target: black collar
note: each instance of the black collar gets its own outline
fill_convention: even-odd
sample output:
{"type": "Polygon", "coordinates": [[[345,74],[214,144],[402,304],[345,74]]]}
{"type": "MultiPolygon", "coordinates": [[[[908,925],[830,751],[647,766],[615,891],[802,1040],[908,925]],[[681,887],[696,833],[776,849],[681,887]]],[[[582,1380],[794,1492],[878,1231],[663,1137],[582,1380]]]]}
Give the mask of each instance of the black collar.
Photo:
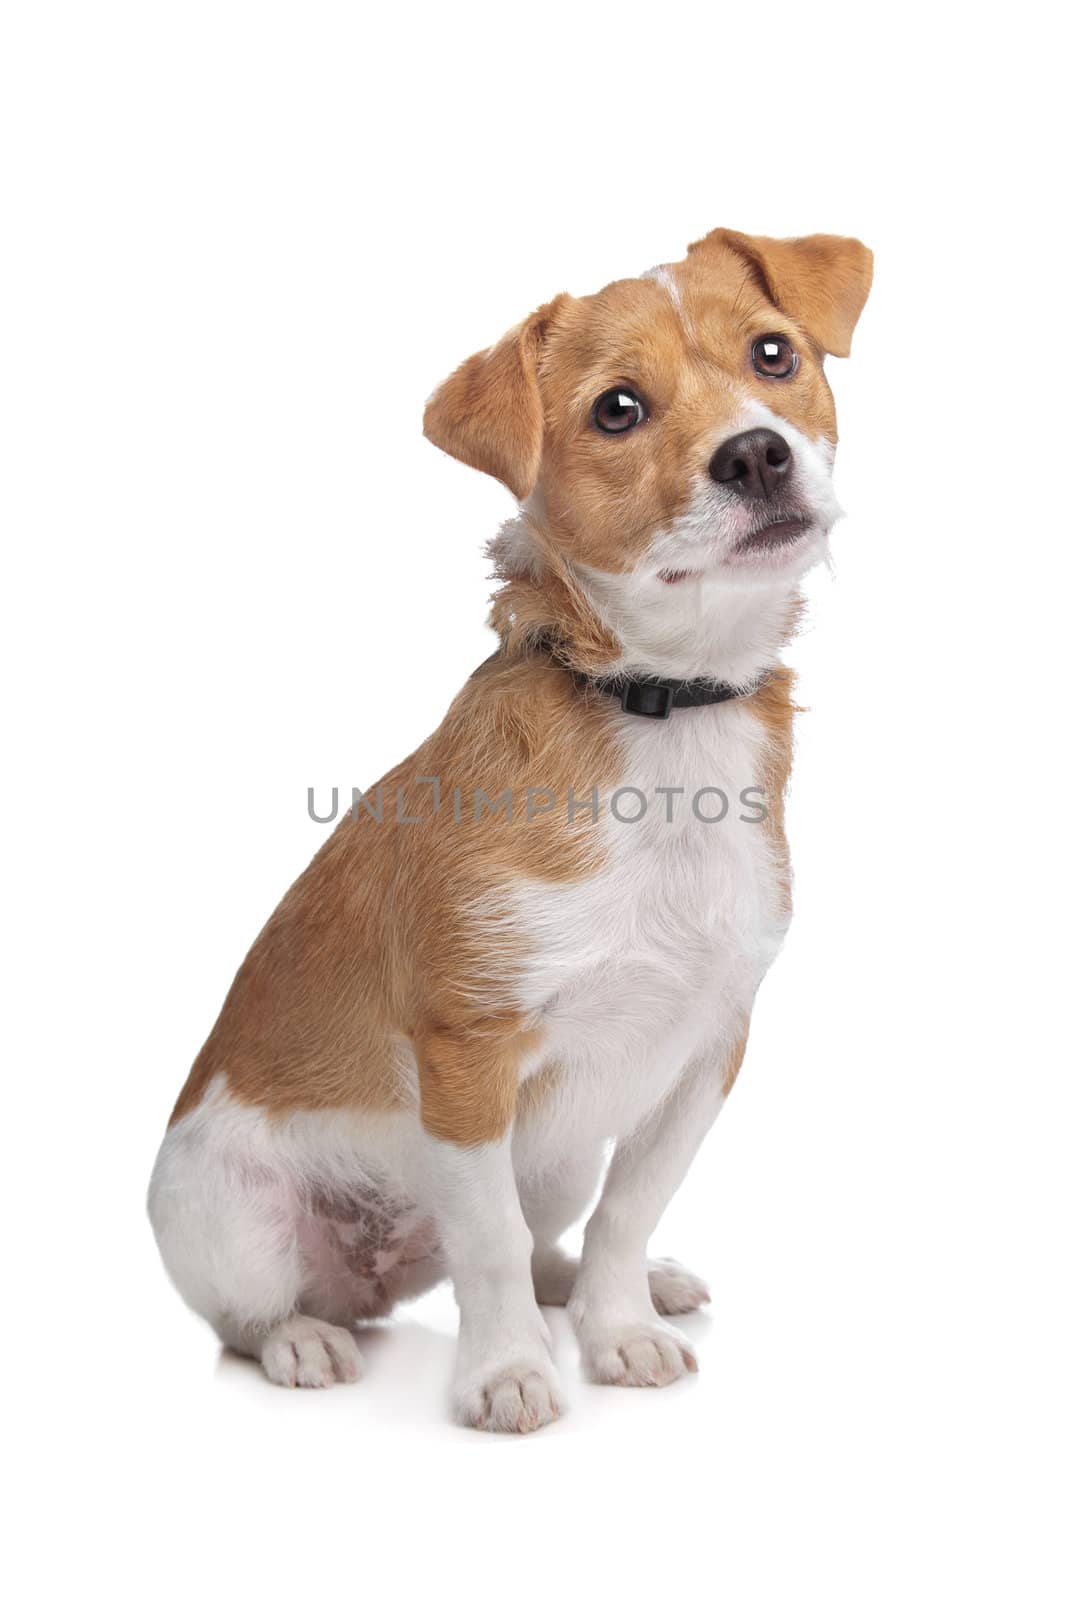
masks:
{"type": "Polygon", "coordinates": [[[539,643],[561,666],[565,667],[578,685],[590,688],[606,696],[620,699],[622,711],[632,715],[664,720],[670,716],[672,710],[708,706],[751,696],[771,675],[765,672],[755,681],[741,686],[707,678],[675,679],[651,675],[621,675],[597,677],[571,669],[547,640],[539,643]]]}
{"type": "Polygon", "coordinates": [[[739,686],[712,679],[691,679],[681,680],[652,676],[627,676],[608,678],[595,678],[576,672],[571,673],[576,682],[590,687],[605,695],[620,699],[622,711],[633,715],[663,720],[669,717],[672,710],[713,705],[749,696],[765,681],[765,674],[755,683],[739,686]]]}

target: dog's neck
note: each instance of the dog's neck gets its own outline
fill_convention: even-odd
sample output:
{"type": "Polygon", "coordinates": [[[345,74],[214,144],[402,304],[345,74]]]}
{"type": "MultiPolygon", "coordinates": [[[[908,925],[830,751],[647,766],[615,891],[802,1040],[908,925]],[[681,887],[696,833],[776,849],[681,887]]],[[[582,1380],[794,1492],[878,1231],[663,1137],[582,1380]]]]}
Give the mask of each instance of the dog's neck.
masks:
{"type": "Polygon", "coordinates": [[[494,596],[491,619],[507,654],[519,654],[547,638],[552,640],[555,653],[576,671],[589,675],[658,675],[675,679],[708,678],[731,684],[753,683],[779,663],[782,650],[796,630],[802,604],[795,579],[770,578],[738,580],[717,574],[669,586],[656,577],[603,573],[566,561],[526,512],[504,525],[489,547],[497,577],[503,581],[494,596]]]}

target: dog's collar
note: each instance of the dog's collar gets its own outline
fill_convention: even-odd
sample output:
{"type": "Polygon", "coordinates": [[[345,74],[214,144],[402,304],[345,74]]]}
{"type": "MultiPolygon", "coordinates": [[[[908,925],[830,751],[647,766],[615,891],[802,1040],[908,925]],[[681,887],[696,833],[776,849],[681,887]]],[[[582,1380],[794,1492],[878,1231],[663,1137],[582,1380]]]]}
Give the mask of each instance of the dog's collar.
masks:
{"type": "Polygon", "coordinates": [[[655,676],[619,676],[608,678],[593,677],[577,672],[572,672],[573,679],[581,685],[591,687],[600,693],[620,700],[622,710],[628,714],[662,720],[668,718],[673,710],[709,706],[751,696],[766,680],[767,674],[762,675],[758,681],[747,685],[736,685],[713,679],[674,679],[655,676]]]}
{"type": "Polygon", "coordinates": [[[624,713],[660,720],[666,720],[673,710],[709,706],[749,697],[758,690],[771,674],[767,671],[752,683],[737,685],[710,678],[676,679],[652,675],[624,674],[600,677],[583,673],[569,667],[549,640],[539,641],[539,646],[568,671],[577,685],[590,688],[610,698],[619,699],[624,713]]]}

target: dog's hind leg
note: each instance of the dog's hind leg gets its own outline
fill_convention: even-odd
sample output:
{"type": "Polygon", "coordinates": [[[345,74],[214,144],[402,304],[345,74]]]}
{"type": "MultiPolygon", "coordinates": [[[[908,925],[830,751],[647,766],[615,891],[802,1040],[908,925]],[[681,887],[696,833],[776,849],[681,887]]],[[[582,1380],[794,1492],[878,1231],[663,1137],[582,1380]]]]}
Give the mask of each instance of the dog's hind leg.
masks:
{"type": "Polygon", "coordinates": [[[301,1302],[308,1288],[307,1258],[302,1236],[305,1212],[298,1182],[265,1141],[249,1137],[249,1128],[222,1108],[204,1104],[168,1129],[152,1176],[148,1210],[166,1267],[186,1302],[209,1322],[229,1347],[260,1360],[267,1378],[284,1386],[319,1387],[360,1377],[362,1363],[350,1330],[304,1314],[301,1302]]]}

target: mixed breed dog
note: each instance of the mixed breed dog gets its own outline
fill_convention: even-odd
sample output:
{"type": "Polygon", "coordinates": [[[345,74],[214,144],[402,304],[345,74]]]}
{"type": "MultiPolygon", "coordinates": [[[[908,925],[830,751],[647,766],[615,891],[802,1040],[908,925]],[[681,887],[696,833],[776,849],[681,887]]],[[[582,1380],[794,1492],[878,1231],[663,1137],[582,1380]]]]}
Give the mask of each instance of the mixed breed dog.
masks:
{"type": "Polygon", "coordinates": [[[424,430],[434,445],[508,485],[519,510],[494,539],[496,652],[471,675],[437,730],[342,821],[257,937],[178,1099],[151,1178],[150,1215],[167,1269],[186,1302],[278,1384],[317,1387],[361,1377],[355,1326],[448,1277],[461,1312],[452,1413],[474,1427],[526,1433],[555,1419],[564,1407],[540,1305],[568,1305],[588,1376],[605,1384],[664,1386],[697,1367],[690,1344],[665,1319],[706,1302],[705,1284],[674,1261],[646,1259],[647,1242],[740,1070],[754,997],[788,927],[791,890],[782,812],[792,744],[791,676],[780,660],[797,618],[799,581],[823,556],[839,510],[831,480],[837,427],[823,357],[845,356],[871,282],[872,255],[858,240],[822,235],[780,241],[716,228],[678,261],[580,298],[562,293],[457,370],[428,401],[424,430]],[[577,1260],[558,1243],[600,1188],[577,1260]],[[488,797],[474,821],[469,798],[488,797]]]}

